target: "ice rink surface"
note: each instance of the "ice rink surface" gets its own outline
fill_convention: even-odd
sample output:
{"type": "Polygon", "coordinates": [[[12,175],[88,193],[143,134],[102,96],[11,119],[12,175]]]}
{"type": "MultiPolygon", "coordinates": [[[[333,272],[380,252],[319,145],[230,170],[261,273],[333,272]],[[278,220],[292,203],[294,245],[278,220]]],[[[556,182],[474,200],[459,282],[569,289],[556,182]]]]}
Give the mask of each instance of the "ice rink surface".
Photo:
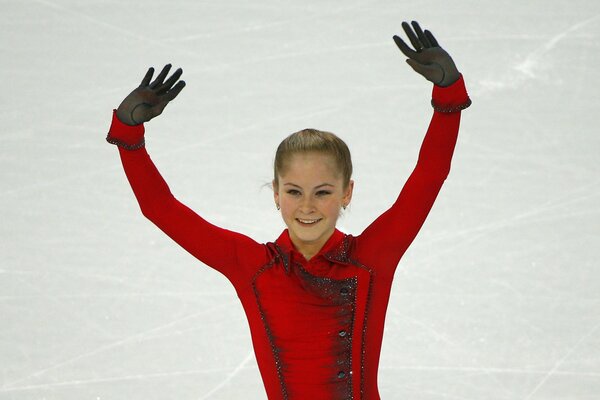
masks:
{"type": "Polygon", "coordinates": [[[433,32],[462,72],[473,103],[464,113],[451,171],[426,222],[397,268],[387,315],[378,386],[383,400],[595,400],[600,398],[600,131],[597,124],[600,107],[600,1],[583,1],[313,1],[146,1],[4,0],[0,17],[1,126],[0,140],[1,218],[0,229],[0,400],[42,400],[265,399],[265,394],[254,356],[245,314],[227,278],[197,261],[142,216],[121,167],[117,149],[105,142],[113,108],[138,84],[148,67],[172,63],[183,68],[187,87],[161,116],[146,125],[147,149],[177,198],[211,222],[263,242],[274,240],[284,227],[268,187],[275,147],[287,134],[309,127],[333,131],[346,140],[353,152],[356,186],[352,204],[338,224],[341,231],[357,234],[391,205],[413,168],[432,112],[429,103],[432,85],[409,68],[391,36],[402,34],[401,21],[414,19],[433,32]]]}

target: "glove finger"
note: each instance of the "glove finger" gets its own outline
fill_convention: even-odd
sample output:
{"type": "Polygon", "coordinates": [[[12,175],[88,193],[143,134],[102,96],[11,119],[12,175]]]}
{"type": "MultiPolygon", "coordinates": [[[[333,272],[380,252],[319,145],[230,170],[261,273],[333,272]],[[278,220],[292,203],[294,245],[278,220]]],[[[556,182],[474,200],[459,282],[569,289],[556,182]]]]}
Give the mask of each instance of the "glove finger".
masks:
{"type": "Polygon", "coordinates": [[[155,81],[150,84],[150,89],[154,89],[163,83],[163,82],[169,71],[171,67],[171,64],[167,64],[160,73],[155,80],[155,81]]]}
{"type": "Polygon", "coordinates": [[[413,58],[418,54],[408,46],[399,36],[395,35],[394,34],[393,38],[395,42],[398,47],[402,52],[404,55],[410,58],[413,58]]]}
{"type": "Polygon", "coordinates": [[[412,25],[421,43],[427,48],[431,47],[431,44],[430,44],[428,39],[423,32],[423,31],[417,21],[412,21],[412,25]]]}
{"type": "Polygon", "coordinates": [[[165,94],[163,98],[168,102],[169,102],[175,98],[181,91],[185,86],[186,85],[185,81],[179,81],[174,87],[165,94]]]}
{"type": "Polygon", "coordinates": [[[161,95],[167,92],[180,77],[181,76],[183,72],[181,68],[178,68],[175,72],[170,78],[157,88],[157,95],[161,95]]]}
{"type": "Polygon", "coordinates": [[[411,59],[405,60],[416,72],[420,74],[433,83],[437,83],[441,81],[443,77],[443,72],[441,68],[438,64],[422,64],[415,61],[411,59]]]}
{"type": "Polygon", "coordinates": [[[425,47],[422,44],[412,30],[410,26],[407,22],[402,22],[402,26],[405,32],[412,44],[416,51],[418,51],[425,47]]]}
{"type": "Polygon", "coordinates": [[[150,67],[147,72],[142,81],[141,82],[140,86],[144,87],[149,85],[150,82],[154,72],[154,68],[152,67],[150,67]]]}
{"type": "Polygon", "coordinates": [[[435,47],[440,47],[436,39],[433,35],[429,30],[425,30],[424,32],[432,46],[435,47]]]}

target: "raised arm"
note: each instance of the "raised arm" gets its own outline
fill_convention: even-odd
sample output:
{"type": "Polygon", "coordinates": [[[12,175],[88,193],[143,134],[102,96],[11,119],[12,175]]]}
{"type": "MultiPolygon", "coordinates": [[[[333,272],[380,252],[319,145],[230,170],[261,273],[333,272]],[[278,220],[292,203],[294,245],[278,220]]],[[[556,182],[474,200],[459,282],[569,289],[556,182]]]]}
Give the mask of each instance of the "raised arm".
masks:
{"type": "Polygon", "coordinates": [[[356,240],[357,257],[367,263],[393,273],[401,257],[412,242],[423,224],[450,170],[451,161],[458,135],[461,110],[469,106],[471,102],[467,94],[463,79],[447,52],[440,47],[437,41],[429,31],[423,32],[417,22],[413,22],[414,33],[405,21],[403,28],[416,50],[412,50],[397,36],[393,37],[402,52],[410,59],[406,60],[412,68],[430,81],[435,83],[432,94],[433,115],[419,153],[417,164],[392,207],[375,220],[356,240]]]}
{"type": "Polygon", "coordinates": [[[130,93],[113,114],[112,122],[107,138],[108,142],[118,145],[120,157],[125,172],[143,214],[158,227],[190,253],[204,263],[223,273],[228,279],[233,280],[246,272],[244,268],[251,265],[259,265],[266,257],[265,248],[246,236],[212,225],[176,199],[146,151],[144,136],[145,129],[142,123],[160,115],[168,103],[175,98],[186,84],[182,81],[175,84],[183,72],[179,68],[170,79],[165,80],[171,65],[167,65],[154,81],[150,83],[154,69],[149,69],[140,86],[130,93]]]}

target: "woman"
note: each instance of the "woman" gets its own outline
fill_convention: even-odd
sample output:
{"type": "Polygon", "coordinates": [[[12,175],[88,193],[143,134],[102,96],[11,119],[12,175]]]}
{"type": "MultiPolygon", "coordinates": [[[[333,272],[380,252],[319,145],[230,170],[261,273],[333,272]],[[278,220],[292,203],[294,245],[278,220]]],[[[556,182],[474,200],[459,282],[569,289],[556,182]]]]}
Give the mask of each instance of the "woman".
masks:
{"type": "Polygon", "coordinates": [[[162,113],[165,107],[185,86],[180,68],[167,80],[170,64],[151,82],[154,70],[150,68],[139,87],[132,91],[115,111],[107,141],[117,145],[125,172],[144,215],[199,260],[224,274],[235,287],[248,319],[257,361],[269,399],[378,399],[377,374],[385,317],[393,276],[398,262],[422,226],[449,171],[458,132],[461,110],[471,105],[462,78],[449,54],[441,48],[432,34],[414,22],[402,24],[414,50],[397,36],[393,38],[412,68],[434,84],[432,99],[434,113],[420,151],[417,164],[394,204],[356,237],[342,233],[335,227],[340,211],[350,203],[354,186],[350,153],[344,142],[332,133],[310,129],[296,132],[285,139],[277,149],[273,178],[274,200],[287,227],[275,242],[259,244],[247,236],[212,225],[177,200],[172,194],[145,150],[143,123],[162,113]]]}

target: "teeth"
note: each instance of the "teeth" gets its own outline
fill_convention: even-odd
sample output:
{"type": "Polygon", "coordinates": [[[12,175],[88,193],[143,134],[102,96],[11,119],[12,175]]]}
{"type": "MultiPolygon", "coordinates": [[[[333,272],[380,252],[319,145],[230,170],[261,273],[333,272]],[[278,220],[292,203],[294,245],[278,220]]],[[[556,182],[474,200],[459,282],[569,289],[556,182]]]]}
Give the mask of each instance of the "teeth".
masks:
{"type": "Polygon", "coordinates": [[[307,220],[299,219],[297,220],[301,222],[302,223],[309,224],[313,224],[319,221],[320,221],[320,219],[314,220],[307,220]]]}

